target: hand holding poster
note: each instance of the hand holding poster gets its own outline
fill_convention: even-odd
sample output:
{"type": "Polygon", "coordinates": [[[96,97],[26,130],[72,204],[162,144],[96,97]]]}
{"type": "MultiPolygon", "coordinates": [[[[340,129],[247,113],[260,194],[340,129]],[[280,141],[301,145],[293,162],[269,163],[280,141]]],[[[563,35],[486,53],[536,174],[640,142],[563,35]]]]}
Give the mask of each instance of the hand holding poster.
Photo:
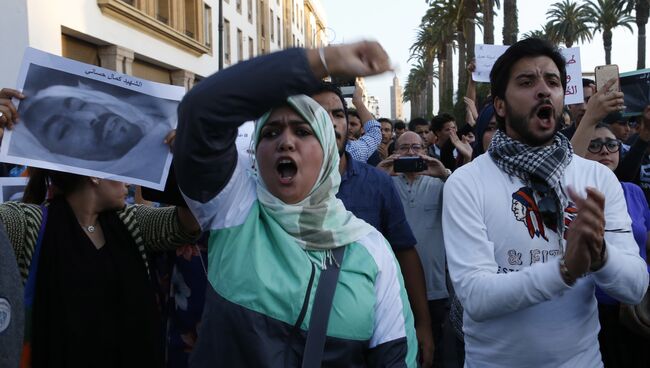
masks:
{"type": "MultiPolygon", "coordinates": [[[[581,103],[584,101],[582,85],[582,76],[580,56],[580,49],[578,47],[559,50],[566,60],[567,82],[567,87],[565,93],[565,104],[581,103]]],[[[490,83],[489,75],[493,65],[500,56],[507,50],[508,46],[498,45],[477,44],[475,47],[476,69],[472,75],[473,81],[490,83]]]]}
{"type": "Polygon", "coordinates": [[[472,75],[472,79],[477,82],[482,82],[489,83],[490,79],[489,75],[492,68],[497,59],[508,49],[509,46],[484,44],[475,44],[475,52],[476,68],[472,75]]]}
{"type": "Polygon", "coordinates": [[[164,187],[171,161],[169,147],[163,143],[165,136],[177,126],[176,108],[185,91],[183,87],[155,83],[53,55],[33,49],[26,49],[16,88],[27,97],[18,104],[20,119],[14,129],[5,133],[0,150],[1,161],[127,182],[157,189],[164,187]]]}

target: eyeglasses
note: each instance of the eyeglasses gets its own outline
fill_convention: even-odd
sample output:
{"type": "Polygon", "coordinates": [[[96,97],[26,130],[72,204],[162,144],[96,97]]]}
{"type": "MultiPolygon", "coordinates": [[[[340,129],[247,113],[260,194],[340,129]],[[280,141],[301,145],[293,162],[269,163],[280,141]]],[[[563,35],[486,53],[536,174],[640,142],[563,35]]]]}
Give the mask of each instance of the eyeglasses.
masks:
{"type": "Polygon", "coordinates": [[[411,145],[406,144],[398,146],[398,150],[401,152],[407,152],[410,150],[412,150],[414,152],[418,152],[424,147],[420,144],[413,144],[411,145]]]}
{"type": "Polygon", "coordinates": [[[558,223],[558,204],[555,198],[555,194],[549,186],[538,177],[531,177],[531,188],[539,194],[541,198],[537,203],[539,212],[546,227],[550,229],[557,229],[558,223]]]}
{"type": "Polygon", "coordinates": [[[619,151],[621,144],[620,140],[612,139],[603,140],[597,139],[593,139],[595,140],[591,140],[588,146],[588,151],[596,154],[601,152],[604,146],[610,153],[614,153],[619,151]]]}

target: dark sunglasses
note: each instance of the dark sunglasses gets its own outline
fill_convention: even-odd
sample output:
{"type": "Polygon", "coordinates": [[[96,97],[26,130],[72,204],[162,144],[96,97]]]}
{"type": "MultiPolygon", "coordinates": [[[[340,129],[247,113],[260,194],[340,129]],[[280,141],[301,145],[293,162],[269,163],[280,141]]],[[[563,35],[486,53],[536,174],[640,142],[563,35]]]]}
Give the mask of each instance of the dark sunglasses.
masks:
{"type": "Polygon", "coordinates": [[[541,197],[537,204],[541,216],[544,224],[547,228],[556,229],[558,225],[558,204],[556,200],[554,191],[542,180],[536,177],[531,177],[531,188],[538,193],[541,197]]]}
{"type": "Polygon", "coordinates": [[[603,140],[597,139],[593,139],[595,140],[591,140],[588,146],[588,151],[595,154],[600,153],[604,146],[610,153],[614,153],[619,151],[621,144],[620,140],[612,139],[603,140]]]}

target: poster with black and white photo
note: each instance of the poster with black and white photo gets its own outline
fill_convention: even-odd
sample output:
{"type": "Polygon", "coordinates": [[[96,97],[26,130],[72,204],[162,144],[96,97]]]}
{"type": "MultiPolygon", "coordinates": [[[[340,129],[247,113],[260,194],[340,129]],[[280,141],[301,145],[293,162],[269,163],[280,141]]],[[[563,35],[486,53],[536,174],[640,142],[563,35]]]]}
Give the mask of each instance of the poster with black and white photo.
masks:
{"type": "Polygon", "coordinates": [[[2,203],[10,201],[22,201],[24,191],[26,186],[27,186],[28,178],[20,177],[0,177],[0,191],[1,195],[0,199],[2,203]]]}
{"type": "Polygon", "coordinates": [[[20,118],[13,130],[5,132],[0,149],[0,161],[73,173],[126,182],[160,190],[164,188],[171,161],[171,154],[168,146],[163,142],[166,135],[176,127],[177,120],[176,109],[185,92],[183,87],[163,84],[140,79],[113,71],[28,48],[25,53],[16,87],[27,97],[21,101],[15,100],[20,118]]]}

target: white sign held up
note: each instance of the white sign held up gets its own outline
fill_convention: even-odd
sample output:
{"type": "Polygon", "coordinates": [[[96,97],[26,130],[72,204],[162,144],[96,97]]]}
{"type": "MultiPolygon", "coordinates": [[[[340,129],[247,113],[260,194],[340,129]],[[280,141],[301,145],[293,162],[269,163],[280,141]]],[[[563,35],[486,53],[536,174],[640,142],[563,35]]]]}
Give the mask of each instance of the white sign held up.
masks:
{"type": "MultiPolygon", "coordinates": [[[[583,102],[582,75],[581,69],[580,50],[578,47],[559,50],[566,60],[567,82],[567,88],[565,92],[565,104],[573,104],[583,102]]],[[[497,59],[506,51],[509,46],[481,44],[475,45],[476,70],[472,73],[472,79],[477,82],[490,82],[489,75],[492,68],[497,59]]]]}

